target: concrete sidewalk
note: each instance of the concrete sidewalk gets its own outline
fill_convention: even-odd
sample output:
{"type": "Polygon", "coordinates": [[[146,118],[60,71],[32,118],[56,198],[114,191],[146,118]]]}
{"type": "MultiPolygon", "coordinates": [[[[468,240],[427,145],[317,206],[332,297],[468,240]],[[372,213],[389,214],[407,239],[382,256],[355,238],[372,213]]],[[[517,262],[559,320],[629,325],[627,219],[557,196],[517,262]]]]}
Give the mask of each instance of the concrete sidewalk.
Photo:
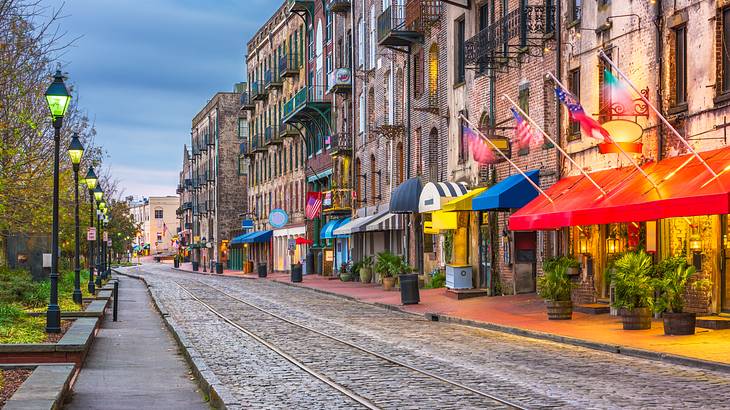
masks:
{"type": "Polygon", "coordinates": [[[146,288],[142,282],[133,278],[121,277],[120,282],[119,322],[113,322],[111,313],[107,315],[75,384],[71,402],[64,408],[71,409],[209,409],[199,392],[199,387],[190,378],[189,369],[183,357],[179,354],[177,345],[165,327],[153,305],[146,288]]]}

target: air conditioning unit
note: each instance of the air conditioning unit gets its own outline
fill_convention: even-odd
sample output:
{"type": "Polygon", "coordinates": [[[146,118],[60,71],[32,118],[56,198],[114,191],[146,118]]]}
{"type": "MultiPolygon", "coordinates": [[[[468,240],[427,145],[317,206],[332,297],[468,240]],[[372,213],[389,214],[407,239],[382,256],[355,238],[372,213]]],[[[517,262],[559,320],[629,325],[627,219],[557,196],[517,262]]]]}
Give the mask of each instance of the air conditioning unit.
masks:
{"type": "Polygon", "coordinates": [[[450,289],[472,289],[472,267],[468,265],[446,265],[446,287],[450,289]]]}

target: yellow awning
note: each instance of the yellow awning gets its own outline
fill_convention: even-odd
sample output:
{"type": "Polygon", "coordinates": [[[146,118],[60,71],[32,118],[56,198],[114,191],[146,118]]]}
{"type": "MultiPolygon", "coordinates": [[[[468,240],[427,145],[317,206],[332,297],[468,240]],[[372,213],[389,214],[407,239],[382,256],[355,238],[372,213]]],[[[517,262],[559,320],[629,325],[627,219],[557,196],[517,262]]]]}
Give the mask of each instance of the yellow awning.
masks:
{"type": "Polygon", "coordinates": [[[442,210],[443,212],[466,211],[472,211],[472,199],[476,196],[483,192],[488,188],[483,187],[481,188],[476,188],[472,190],[468,193],[457,198],[449,202],[443,206],[442,210]]]}
{"type": "Polygon", "coordinates": [[[433,222],[431,221],[425,221],[423,230],[425,235],[426,234],[435,235],[440,233],[439,229],[434,229],[433,226],[433,222]]]}
{"type": "Polygon", "coordinates": [[[454,212],[436,211],[432,213],[432,228],[437,231],[446,230],[452,230],[457,229],[458,222],[457,221],[458,214],[454,212]]]}

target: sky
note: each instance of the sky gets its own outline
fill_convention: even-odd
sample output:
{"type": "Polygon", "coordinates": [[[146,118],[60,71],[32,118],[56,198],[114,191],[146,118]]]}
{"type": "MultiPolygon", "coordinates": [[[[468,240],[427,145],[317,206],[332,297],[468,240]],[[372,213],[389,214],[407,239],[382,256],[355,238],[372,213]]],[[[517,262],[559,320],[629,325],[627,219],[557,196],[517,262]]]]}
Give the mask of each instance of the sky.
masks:
{"type": "Polygon", "coordinates": [[[78,93],[79,105],[95,123],[97,132],[96,143],[103,146],[109,156],[104,160],[114,177],[119,179],[125,195],[143,196],[174,195],[182,162],[183,144],[190,144],[191,119],[217,91],[232,91],[235,83],[245,81],[245,61],[246,43],[281,4],[281,0],[44,0],[49,9],[63,6],[62,30],[67,32],[67,39],[80,37],[59,59],[78,93]]]}

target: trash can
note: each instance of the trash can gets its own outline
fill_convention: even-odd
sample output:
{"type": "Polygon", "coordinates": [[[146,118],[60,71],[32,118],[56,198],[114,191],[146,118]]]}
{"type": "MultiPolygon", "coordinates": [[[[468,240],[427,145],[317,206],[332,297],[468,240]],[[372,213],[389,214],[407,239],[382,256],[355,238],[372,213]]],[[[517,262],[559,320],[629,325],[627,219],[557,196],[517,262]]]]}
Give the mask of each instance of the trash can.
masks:
{"type": "Polygon", "coordinates": [[[178,259],[176,257],[173,262],[174,262],[173,265],[174,263],[174,268],[179,268],[180,263],[178,259]]]}
{"type": "Polygon", "coordinates": [[[291,282],[294,283],[298,283],[302,282],[302,265],[300,264],[293,264],[291,270],[291,282]]]}
{"type": "Polygon", "coordinates": [[[403,305],[416,304],[420,303],[420,295],[418,285],[418,274],[409,274],[399,275],[400,285],[401,298],[401,302],[403,305]]]}
{"type": "Polygon", "coordinates": [[[218,262],[214,265],[216,265],[216,273],[219,274],[223,274],[224,270],[223,263],[218,262]]]}
{"type": "Polygon", "coordinates": [[[315,257],[313,252],[310,250],[307,254],[306,259],[306,261],[307,271],[303,273],[308,275],[314,273],[314,261],[315,257]]]}
{"type": "Polygon", "coordinates": [[[193,261],[192,264],[192,270],[197,272],[199,269],[199,262],[195,261],[193,261]]]}
{"type": "Polygon", "coordinates": [[[267,264],[265,263],[260,263],[258,266],[258,276],[259,278],[263,278],[267,277],[267,264]]]}

